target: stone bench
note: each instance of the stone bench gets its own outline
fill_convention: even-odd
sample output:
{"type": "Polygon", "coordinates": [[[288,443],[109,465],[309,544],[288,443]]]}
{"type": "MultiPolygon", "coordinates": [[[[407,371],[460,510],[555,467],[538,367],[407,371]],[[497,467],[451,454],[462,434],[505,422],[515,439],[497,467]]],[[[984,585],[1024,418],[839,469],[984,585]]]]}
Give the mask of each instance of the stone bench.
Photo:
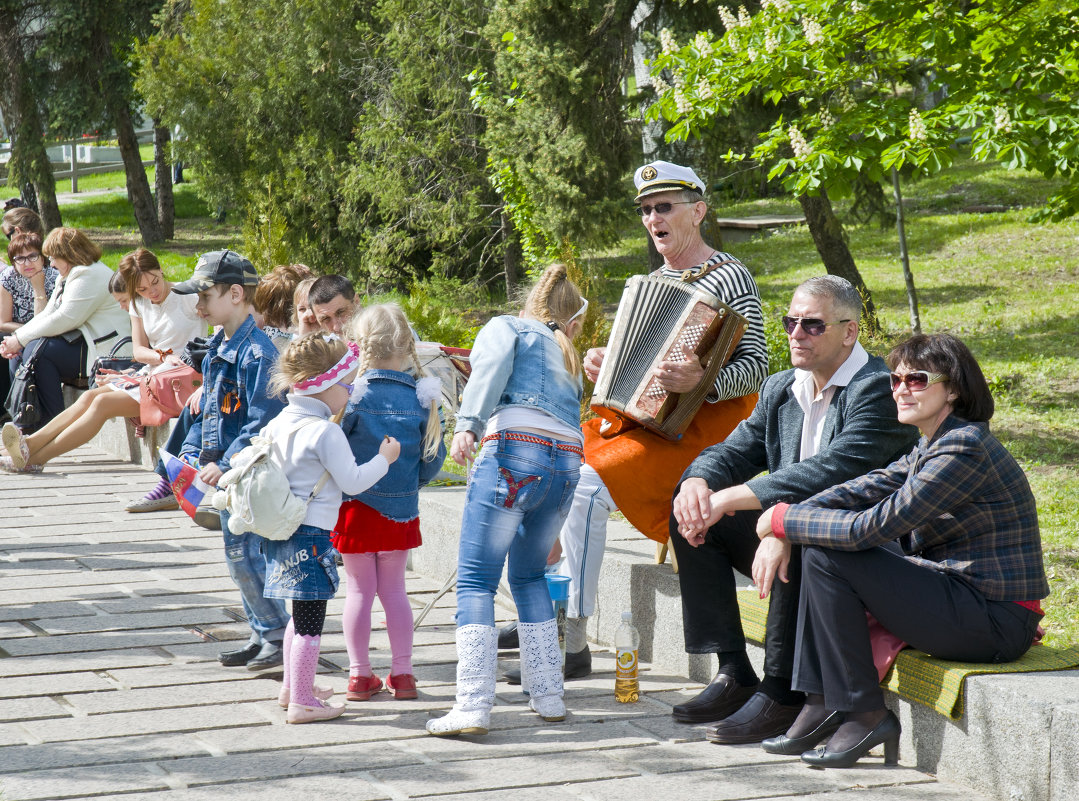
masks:
{"type": "MultiPolygon", "coordinates": [[[[902,722],[901,761],[1002,801],[1072,801],[1079,796],[1079,671],[969,676],[965,684],[965,713],[958,719],[948,718],[925,706],[886,691],[886,701],[902,722]]],[[[640,658],[665,674],[686,676],[703,684],[711,679],[716,668],[713,655],[687,655],[683,649],[681,600],[678,579],[669,564],[656,565],[654,544],[621,519],[611,519],[596,611],[589,620],[588,637],[596,645],[611,647],[622,610],[632,610],[641,637],[640,658]]],[[[463,487],[430,487],[421,492],[420,508],[424,545],[412,552],[412,569],[443,583],[454,573],[465,492],[463,487]]],[[[763,663],[763,648],[751,641],[750,656],[759,672],[763,663]]]]}

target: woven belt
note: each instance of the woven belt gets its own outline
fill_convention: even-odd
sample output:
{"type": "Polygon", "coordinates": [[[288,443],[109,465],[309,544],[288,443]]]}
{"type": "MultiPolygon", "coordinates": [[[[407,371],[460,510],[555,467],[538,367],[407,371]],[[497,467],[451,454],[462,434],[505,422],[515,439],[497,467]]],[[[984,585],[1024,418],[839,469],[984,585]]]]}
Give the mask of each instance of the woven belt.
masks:
{"type": "Polygon", "coordinates": [[[582,446],[560,443],[543,439],[539,437],[521,433],[511,432],[501,432],[483,437],[480,441],[481,446],[488,441],[507,440],[519,441],[556,448],[560,450],[571,452],[577,454],[584,460],[584,452],[582,446]]]}

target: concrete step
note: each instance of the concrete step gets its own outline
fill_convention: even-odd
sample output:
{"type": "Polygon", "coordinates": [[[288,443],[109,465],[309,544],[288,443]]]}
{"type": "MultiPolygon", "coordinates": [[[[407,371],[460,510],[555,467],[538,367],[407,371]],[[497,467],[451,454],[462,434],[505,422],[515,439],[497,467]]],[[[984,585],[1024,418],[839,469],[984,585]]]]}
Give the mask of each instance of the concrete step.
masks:
{"type": "MultiPolygon", "coordinates": [[[[886,692],[888,706],[899,716],[903,727],[901,752],[902,762],[1002,801],[1073,801],[1079,797],[1079,671],[972,676],[966,679],[966,714],[959,720],[951,720],[922,705],[886,692]]],[[[589,619],[588,636],[595,645],[610,647],[623,610],[631,610],[641,637],[640,658],[665,674],[687,676],[700,683],[707,683],[716,671],[714,656],[685,654],[683,646],[681,601],[678,580],[669,564],[655,565],[655,545],[617,516],[610,521],[596,614],[589,619]]],[[[465,487],[429,487],[421,492],[420,509],[424,545],[412,552],[412,569],[443,584],[455,571],[461,517],[465,499],[465,487]]],[[[750,656],[759,672],[763,661],[763,649],[751,644],[750,656]]],[[[499,601],[513,607],[508,594],[500,592],[499,601]]]]}

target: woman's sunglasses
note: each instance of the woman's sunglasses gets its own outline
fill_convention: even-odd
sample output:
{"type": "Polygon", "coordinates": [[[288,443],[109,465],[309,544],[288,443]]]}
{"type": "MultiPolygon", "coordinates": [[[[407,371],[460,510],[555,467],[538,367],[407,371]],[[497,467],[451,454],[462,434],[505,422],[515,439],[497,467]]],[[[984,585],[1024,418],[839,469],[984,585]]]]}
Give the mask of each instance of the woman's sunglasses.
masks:
{"type": "Polygon", "coordinates": [[[784,316],[782,318],[782,324],[787,334],[792,335],[800,323],[804,332],[811,336],[820,336],[824,334],[827,327],[843,323],[850,322],[849,318],[833,322],[829,322],[816,318],[803,318],[784,316]]]}
{"type": "Polygon", "coordinates": [[[905,384],[910,391],[922,391],[926,389],[931,385],[946,380],[947,376],[944,374],[926,371],[913,371],[903,375],[895,373],[890,373],[891,388],[894,393],[901,385],[905,384]]]}

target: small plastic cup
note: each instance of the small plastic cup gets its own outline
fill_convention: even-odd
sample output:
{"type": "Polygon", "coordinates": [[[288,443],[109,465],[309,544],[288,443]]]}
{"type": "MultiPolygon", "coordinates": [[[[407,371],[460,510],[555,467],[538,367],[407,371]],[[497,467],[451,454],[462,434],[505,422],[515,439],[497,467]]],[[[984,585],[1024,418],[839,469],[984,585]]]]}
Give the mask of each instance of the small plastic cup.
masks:
{"type": "Polygon", "coordinates": [[[565,638],[566,613],[569,591],[570,577],[548,573],[546,577],[549,594],[551,598],[557,627],[562,663],[564,667],[566,650],[565,638]]]}

